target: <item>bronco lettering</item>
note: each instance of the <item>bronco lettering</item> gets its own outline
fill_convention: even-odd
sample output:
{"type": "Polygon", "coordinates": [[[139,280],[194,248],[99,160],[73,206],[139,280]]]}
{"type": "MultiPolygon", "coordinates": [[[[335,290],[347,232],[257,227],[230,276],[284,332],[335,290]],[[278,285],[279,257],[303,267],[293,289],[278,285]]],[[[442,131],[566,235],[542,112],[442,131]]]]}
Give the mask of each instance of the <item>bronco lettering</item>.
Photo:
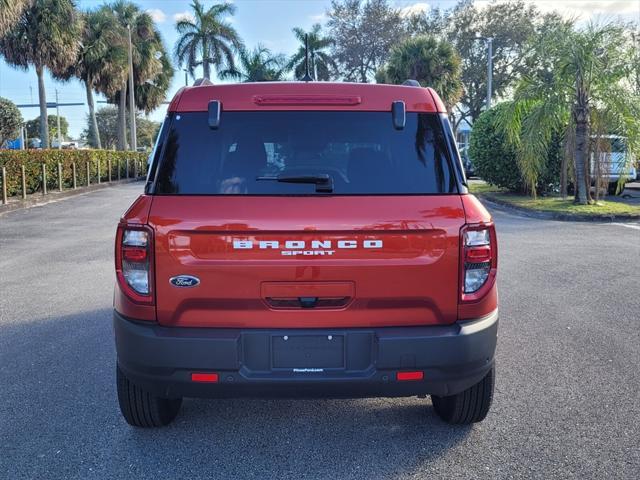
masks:
{"type": "MultiPolygon", "coordinates": [[[[339,249],[354,249],[359,247],[357,240],[341,240],[337,241],[335,247],[332,240],[313,240],[307,244],[308,242],[301,240],[289,240],[285,241],[283,247],[278,240],[261,241],[257,242],[249,240],[233,240],[233,249],[252,249],[256,247],[259,249],[278,249],[285,248],[288,250],[328,250],[336,248],[339,249]]],[[[378,249],[383,247],[383,240],[365,240],[361,243],[360,247],[367,249],[378,249]]]]}

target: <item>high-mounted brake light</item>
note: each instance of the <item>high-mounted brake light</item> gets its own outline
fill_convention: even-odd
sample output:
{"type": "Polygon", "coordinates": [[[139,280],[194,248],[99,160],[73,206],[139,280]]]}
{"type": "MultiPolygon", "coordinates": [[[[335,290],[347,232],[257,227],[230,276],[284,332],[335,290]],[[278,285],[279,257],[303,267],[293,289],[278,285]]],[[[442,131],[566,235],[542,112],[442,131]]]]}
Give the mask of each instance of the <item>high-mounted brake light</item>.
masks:
{"type": "Polygon", "coordinates": [[[116,238],[116,272],[119,284],[125,294],[132,300],[138,303],[153,303],[153,273],[152,256],[153,232],[149,227],[138,225],[128,225],[120,224],[118,228],[116,238]]]}
{"type": "Polygon", "coordinates": [[[477,300],[482,296],[485,289],[494,278],[497,265],[497,255],[495,229],[493,224],[478,224],[464,226],[461,232],[461,293],[463,301],[472,301],[477,300]]]}
{"type": "Polygon", "coordinates": [[[276,95],[267,94],[263,95],[254,95],[253,100],[256,105],[269,106],[273,105],[284,106],[293,106],[297,105],[304,106],[322,105],[331,106],[351,106],[360,104],[362,100],[360,96],[348,95],[276,95]]]}

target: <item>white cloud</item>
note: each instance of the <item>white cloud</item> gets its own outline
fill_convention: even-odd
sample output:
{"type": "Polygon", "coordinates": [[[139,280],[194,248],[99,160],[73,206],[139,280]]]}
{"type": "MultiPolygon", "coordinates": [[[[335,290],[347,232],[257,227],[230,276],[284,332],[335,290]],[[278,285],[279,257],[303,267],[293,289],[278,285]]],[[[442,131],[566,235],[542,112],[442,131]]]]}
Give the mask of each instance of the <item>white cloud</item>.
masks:
{"type": "Polygon", "coordinates": [[[166,14],[160,9],[149,9],[145,11],[152,17],[152,19],[157,23],[164,23],[166,19],[166,14]]]}
{"type": "Polygon", "coordinates": [[[400,14],[404,17],[417,14],[423,14],[427,12],[430,8],[429,4],[425,2],[418,2],[413,4],[408,5],[400,9],[400,14]]]}
{"type": "Polygon", "coordinates": [[[195,19],[193,15],[190,11],[186,11],[182,12],[179,12],[173,15],[173,19],[177,22],[183,20],[195,21],[195,19]]]}
{"type": "Polygon", "coordinates": [[[320,23],[324,22],[327,18],[327,17],[325,13],[319,13],[321,14],[310,15],[308,18],[315,23],[320,23]]]}
{"type": "MultiPolygon", "coordinates": [[[[531,0],[527,0],[527,3],[535,4],[541,12],[546,13],[553,12],[557,12],[567,17],[577,18],[583,20],[599,16],[610,17],[614,17],[623,16],[633,18],[638,18],[640,6],[637,0],[531,0]]],[[[481,8],[491,3],[490,0],[476,0],[475,4],[481,8]]]]}

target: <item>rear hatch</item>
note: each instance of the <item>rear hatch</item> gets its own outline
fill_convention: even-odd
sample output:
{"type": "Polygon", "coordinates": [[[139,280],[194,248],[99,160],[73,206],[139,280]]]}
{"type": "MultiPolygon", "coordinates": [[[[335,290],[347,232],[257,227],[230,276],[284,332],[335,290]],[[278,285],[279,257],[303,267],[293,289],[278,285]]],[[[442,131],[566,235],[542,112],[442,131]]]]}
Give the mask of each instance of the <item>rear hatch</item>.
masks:
{"type": "Polygon", "coordinates": [[[169,118],[151,180],[153,199],[149,221],[155,232],[155,272],[157,315],[160,324],[171,326],[255,328],[369,327],[449,324],[456,320],[459,291],[459,233],[465,216],[455,182],[442,119],[438,114],[407,113],[405,128],[395,130],[388,112],[275,111],[271,112],[224,112],[218,129],[209,129],[206,112],[178,113],[169,118]]]}

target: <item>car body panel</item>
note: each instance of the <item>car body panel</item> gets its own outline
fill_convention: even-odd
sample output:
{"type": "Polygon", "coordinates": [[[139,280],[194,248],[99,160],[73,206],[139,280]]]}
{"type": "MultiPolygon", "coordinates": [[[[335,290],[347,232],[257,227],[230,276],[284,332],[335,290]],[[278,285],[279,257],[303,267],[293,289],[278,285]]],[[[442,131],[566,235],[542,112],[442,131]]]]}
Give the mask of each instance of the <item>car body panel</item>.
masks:
{"type": "Polygon", "coordinates": [[[156,196],[148,222],[155,229],[157,304],[158,322],[163,325],[203,327],[281,328],[357,327],[450,324],[457,319],[457,271],[460,227],[464,224],[464,211],[458,195],[413,196],[410,202],[403,196],[373,197],[230,197],[156,196]],[[327,308],[277,308],[263,292],[278,283],[281,299],[309,298],[345,300],[327,308]],[[198,277],[200,284],[193,288],[177,288],[168,281],[178,274],[198,277]],[[340,293],[335,286],[341,284],[353,285],[340,293]],[[246,247],[250,243],[254,248],[234,248],[234,242],[246,247]]]}

